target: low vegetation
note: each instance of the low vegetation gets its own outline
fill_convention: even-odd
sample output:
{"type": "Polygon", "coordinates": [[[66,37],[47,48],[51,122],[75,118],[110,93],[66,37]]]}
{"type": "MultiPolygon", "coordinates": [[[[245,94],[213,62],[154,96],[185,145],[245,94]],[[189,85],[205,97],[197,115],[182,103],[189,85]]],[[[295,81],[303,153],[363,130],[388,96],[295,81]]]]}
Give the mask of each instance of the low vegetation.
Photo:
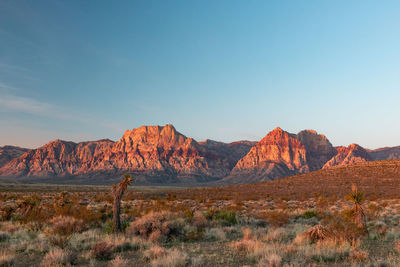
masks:
{"type": "MultiPolygon", "coordinates": [[[[400,266],[400,198],[393,194],[377,196],[374,192],[362,190],[371,186],[359,183],[356,187],[349,184],[343,192],[316,193],[312,196],[289,197],[288,192],[278,194],[284,189],[266,190],[261,197],[258,190],[237,195],[238,190],[244,190],[245,186],[159,191],[138,191],[128,190],[116,205],[112,193],[94,190],[56,191],[46,190],[20,191],[16,190],[0,191],[0,266],[400,266]],[[115,224],[115,210],[119,216],[119,226],[115,224]]],[[[268,187],[279,186],[281,182],[273,182],[268,187]]],[[[247,185],[248,190],[256,185],[247,185]]]]}

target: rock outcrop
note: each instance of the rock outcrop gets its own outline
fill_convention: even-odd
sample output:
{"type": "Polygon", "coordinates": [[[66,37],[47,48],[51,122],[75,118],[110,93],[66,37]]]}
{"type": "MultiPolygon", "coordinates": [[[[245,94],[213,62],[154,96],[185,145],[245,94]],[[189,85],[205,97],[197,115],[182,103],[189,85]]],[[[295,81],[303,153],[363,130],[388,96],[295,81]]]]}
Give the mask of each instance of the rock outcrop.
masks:
{"type": "Polygon", "coordinates": [[[388,147],[372,150],[367,150],[374,161],[375,160],[383,160],[400,159],[400,146],[395,146],[397,147],[388,147]]]}
{"type": "Polygon", "coordinates": [[[232,169],[240,159],[244,157],[257,142],[245,141],[240,141],[229,143],[219,142],[208,139],[204,141],[198,143],[209,153],[211,158],[213,153],[216,153],[218,157],[224,158],[228,161],[230,170],[232,169]]]}
{"type": "Polygon", "coordinates": [[[309,172],[309,167],[306,156],[307,152],[305,147],[295,135],[282,130],[282,129],[278,127],[266,135],[262,140],[252,147],[248,154],[238,161],[230,175],[226,180],[234,182],[250,182],[263,181],[286,176],[291,174],[309,172]]]}
{"type": "Polygon", "coordinates": [[[337,154],[337,152],[325,135],[319,134],[313,130],[303,130],[297,134],[297,139],[303,144],[306,149],[306,154],[308,166],[311,171],[317,170],[322,168],[325,164],[328,161],[337,154]]]}
{"type": "Polygon", "coordinates": [[[102,160],[106,151],[111,148],[113,142],[109,140],[104,140],[89,142],[76,143],[59,140],[55,140],[37,149],[33,149],[24,154],[19,157],[12,160],[0,169],[0,174],[10,176],[32,176],[43,177],[64,176],[84,174],[97,170],[102,164],[102,160]]]}
{"type": "Polygon", "coordinates": [[[126,172],[133,174],[137,182],[164,184],[175,182],[193,183],[208,181],[217,181],[227,184],[259,182],[331,167],[375,160],[392,159],[400,158],[400,147],[365,150],[361,146],[354,144],[347,147],[333,147],[326,137],[312,130],[304,130],[296,134],[289,133],[278,127],[269,133],[260,142],[241,141],[230,143],[226,143],[209,140],[198,142],[179,133],[172,125],[168,124],[164,126],[146,126],[126,131],[119,141],[115,142],[107,139],[103,140],[77,143],[59,140],[53,141],[37,149],[30,150],[16,147],[6,146],[0,148],[0,176],[29,177],[50,177],[56,178],[66,177],[88,179],[99,181],[115,178],[126,172]]]}
{"type": "Polygon", "coordinates": [[[28,149],[15,146],[2,146],[4,147],[0,147],[0,168],[9,162],[13,159],[18,157],[25,153],[26,152],[30,150],[28,149]]]}
{"type": "Polygon", "coordinates": [[[198,181],[204,181],[218,179],[229,174],[235,164],[252,146],[251,142],[242,142],[226,144],[209,140],[201,144],[179,133],[171,124],[163,126],[145,126],[131,130],[127,130],[119,141],[104,140],[78,143],[56,140],[40,148],[32,150],[18,158],[11,161],[0,169],[0,175],[12,176],[45,177],[61,177],[78,176],[82,177],[109,176],[115,176],[127,172],[133,173],[139,181],[147,182],[172,182],[181,179],[194,179],[198,181]]]}
{"type": "Polygon", "coordinates": [[[347,147],[338,147],[336,148],[337,152],[337,155],[335,156],[327,162],[326,163],[323,167],[323,168],[327,168],[337,166],[341,166],[350,164],[364,162],[373,160],[372,159],[372,158],[368,152],[363,148],[360,146],[356,144],[352,144],[347,147]]]}

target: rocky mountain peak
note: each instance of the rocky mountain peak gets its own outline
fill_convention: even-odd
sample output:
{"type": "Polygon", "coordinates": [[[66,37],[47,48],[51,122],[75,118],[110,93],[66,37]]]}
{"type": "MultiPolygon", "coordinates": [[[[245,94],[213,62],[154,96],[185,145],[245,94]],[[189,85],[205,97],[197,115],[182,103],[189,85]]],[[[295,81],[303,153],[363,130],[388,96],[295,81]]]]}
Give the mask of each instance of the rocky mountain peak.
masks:
{"type": "Polygon", "coordinates": [[[364,148],[357,144],[352,144],[347,147],[338,147],[336,148],[337,152],[337,155],[335,156],[326,163],[323,167],[323,168],[327,168],[335,166],[341,166],[350,164],[355,163],[370,161],[372,160],[372,158],[370,154],[364,148]]]}

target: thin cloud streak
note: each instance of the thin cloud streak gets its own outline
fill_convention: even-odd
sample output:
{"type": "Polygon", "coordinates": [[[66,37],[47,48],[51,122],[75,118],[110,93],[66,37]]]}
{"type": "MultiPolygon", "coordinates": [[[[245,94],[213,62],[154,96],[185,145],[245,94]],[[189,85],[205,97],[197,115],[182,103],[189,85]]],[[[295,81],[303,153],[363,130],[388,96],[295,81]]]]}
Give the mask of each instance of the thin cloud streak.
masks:
{"type": "Polygon", "coordinates": [[[5,93],[0,100],[0,111],[11,112],[20,112],[28,114],[33,115],[50,118],[73,121],[83,123],[88,123],[97,125],[106,128],[114,130],[119,129],[119,126],[114,123],[104,122],[100,122],[93,118],[93,117],[77,113],[64,111],[58,107],[52,104],[44,102],[31,98],[18,96],[5,93]]]}

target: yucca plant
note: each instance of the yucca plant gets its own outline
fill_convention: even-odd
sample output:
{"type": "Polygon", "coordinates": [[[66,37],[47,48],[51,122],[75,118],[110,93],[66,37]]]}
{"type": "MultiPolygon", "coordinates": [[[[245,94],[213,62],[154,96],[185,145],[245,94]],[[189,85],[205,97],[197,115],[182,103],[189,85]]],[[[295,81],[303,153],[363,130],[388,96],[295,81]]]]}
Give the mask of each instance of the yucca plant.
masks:
{"type": "Polygon", "coordinates": [[[362,204],[365,199],[365,197],[364,193],[359,191],[357,186],[354,183],[352,186],[352,192],[347,196],[347,200],[352,203],[353,203],[352,211],[354,222],[359,228],[367,229],[366,228],[366,217],[363,209],[362,204]]]}
{"type": "Polygon", "coordinates": [[[123,177],[124,179],[118,185],[116,184],[112,185],[111,191],[113,198],[113,232],[121,232],[122,230],[120,219],[120,207],[122,198],[128,186],[131,182],[132,178],[130,174],[124,174],[123,177]]]}

